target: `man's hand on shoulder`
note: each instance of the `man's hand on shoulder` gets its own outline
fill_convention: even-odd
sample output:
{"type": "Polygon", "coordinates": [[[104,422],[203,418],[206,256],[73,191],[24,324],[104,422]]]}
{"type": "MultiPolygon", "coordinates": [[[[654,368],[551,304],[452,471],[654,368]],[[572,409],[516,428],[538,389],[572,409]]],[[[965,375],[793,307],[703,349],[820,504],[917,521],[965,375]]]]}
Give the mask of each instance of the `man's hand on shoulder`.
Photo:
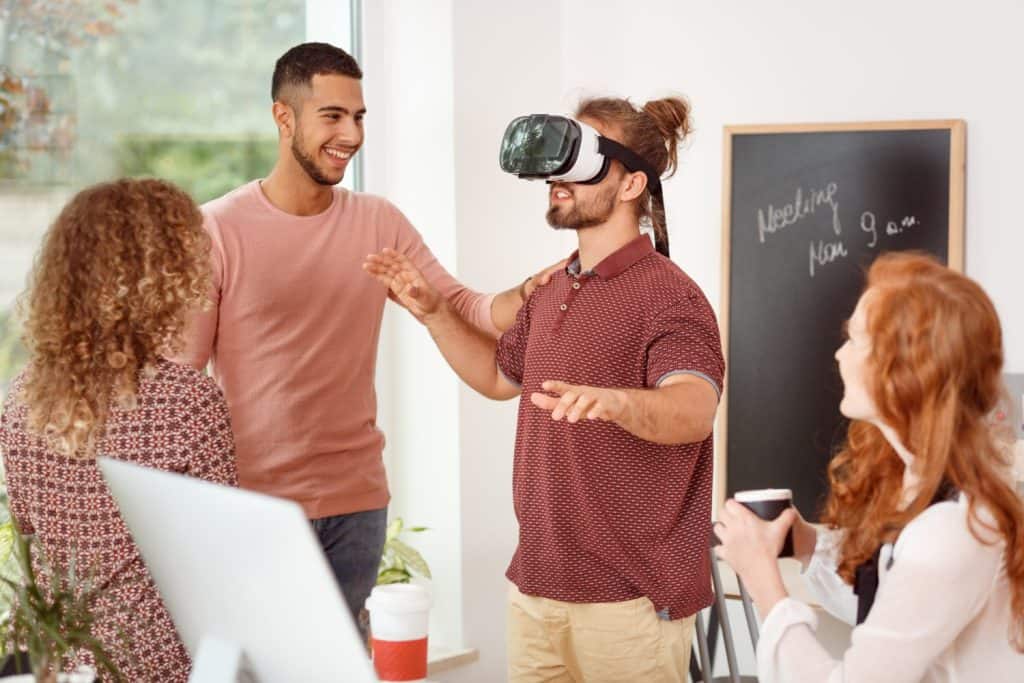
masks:
{"type": "Polygon", "coordinates": [[[543,269],[537,273],[528,277],[517,286],[495,295],[491,305],[491,316],[494,327],[501,332],[505,332],[514,325],[519,310],[537,288],[547,284],[551,281],[552,276],[567,265],[567,260],[564,259],[543,269]]]}
{"type": "Polygon", "coordinates": [[[552,276],[560,270],[566,269],[568,263],[567,259],[563,259],[543,269],[534,275],[530,276],[521,286],[521,294],[523,302],[539,287],[550,283],[552,276]]]}

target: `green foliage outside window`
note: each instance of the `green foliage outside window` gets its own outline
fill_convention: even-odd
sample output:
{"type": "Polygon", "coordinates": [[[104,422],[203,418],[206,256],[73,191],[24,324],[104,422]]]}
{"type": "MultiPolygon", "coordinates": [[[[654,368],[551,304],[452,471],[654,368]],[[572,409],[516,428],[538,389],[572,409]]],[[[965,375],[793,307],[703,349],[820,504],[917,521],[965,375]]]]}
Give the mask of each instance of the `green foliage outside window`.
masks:
{"type": "Polygon", "coordinates": [[[20,328],[16,320],[13,310],[0,310],[0,397],[4,396],[11,380],[14,376],[24,365],[27,360],[27,353],[20,339],[20,328]]]}
{"type": "MultiPolygon", "coordinates": [[[[219,136],[145,135],[128,135],[120,137],[115,152],[120,176],[152,176],[171,180],[190,193],[197,202],[201,203],[217,197],[255,178],[264,177],[274,165],[277,148],[276,140],[260,136],[235,137],[219,136]]],[[[0,309],[0,398],[5,394],[10,382],[27,361],[27,353],[20,339],[20,329],[13,309],[0,309]]]]}
{"type": "Polygon", "coordinates": [[[143,135],[127,135],[119,138],[115,153],[120,176],[152,176],[170,180],[189,192],[197,202],[202,203],[219,196],[255,178],[266,177],[276,160],[277,143],[275,139],[259,136],[234,137],[218,136],[143,135]]]}

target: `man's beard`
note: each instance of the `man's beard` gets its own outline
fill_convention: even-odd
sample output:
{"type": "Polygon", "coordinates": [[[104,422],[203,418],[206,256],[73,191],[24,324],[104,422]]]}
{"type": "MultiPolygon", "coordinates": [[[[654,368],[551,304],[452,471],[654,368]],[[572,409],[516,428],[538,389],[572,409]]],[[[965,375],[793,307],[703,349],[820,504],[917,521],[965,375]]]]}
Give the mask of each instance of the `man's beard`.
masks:
{"type": "Polygon", "coordinates": [[[318,184],[326,186],[333,186],[338,184],[342,180],[343,175],[336,180],[333,180],[322,173],[318,167],[313,157],[305,153],[298,144],[302,138],[301,129],[297,129],[291,145],[291,150],[294,158],[311,179],[318,184]]]}
{"type": "Polygon", "coordinates": [[[572,209],[567,209],[557,204],[549,207],[546,216],[547,221],[551,227],[557,230],[564,229],[576,231],[606,223],[613,211],[615,206],[616,188],[610,186],[606,191],[599,194],[586,204],[582,204],[574,198],[572,209]]]}

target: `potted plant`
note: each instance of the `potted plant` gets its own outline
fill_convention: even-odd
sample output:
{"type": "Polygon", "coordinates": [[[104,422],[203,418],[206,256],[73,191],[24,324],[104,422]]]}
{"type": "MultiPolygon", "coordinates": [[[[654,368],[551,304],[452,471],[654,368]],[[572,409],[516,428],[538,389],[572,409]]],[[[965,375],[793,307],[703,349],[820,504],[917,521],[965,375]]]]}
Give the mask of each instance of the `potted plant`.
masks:
{"type": "Polygon", "coordinates": [[[8,555],[0,564],[5,570],[0,582],[7,590],[10,603],[0,622],[1,639],[0,660],[6,655],[15,656],[18,650],[26,651],[36,683],[91,683],[97,673],[84,667],[71,674],[62,673],[66,656],[73,650],[82,649],[92,653],[98,672],[106,682],[124,680],[107,649],[93,634],[98,618],[91,608],[102,592],[94,583],[91,574],[83,576],[76,569],[73,558],[66,572],[46,571],[51,580],[42,583],[36,567],[49,567],[40,549],[33,550],[33,538],[21,535],[9,516],[0,527],[0,546],[6,541],[8,555]],[[11,558],[19,576],[10,576],[11,558]],[[34,564],[31,558],[34,553],[37,557],[34,564]]]}
{"type": "Polygon", "coordinates": [[[426,531],[427,527],[416,526],[405,529],[402,518],[398,517],[388,524],[381,563],[378,574],[377,584],[382,585],[396,583],[409,583],[414,576],[431,579],[430,568],[419,552],[399,538],[404,531],[415,533],[426,531]]]}

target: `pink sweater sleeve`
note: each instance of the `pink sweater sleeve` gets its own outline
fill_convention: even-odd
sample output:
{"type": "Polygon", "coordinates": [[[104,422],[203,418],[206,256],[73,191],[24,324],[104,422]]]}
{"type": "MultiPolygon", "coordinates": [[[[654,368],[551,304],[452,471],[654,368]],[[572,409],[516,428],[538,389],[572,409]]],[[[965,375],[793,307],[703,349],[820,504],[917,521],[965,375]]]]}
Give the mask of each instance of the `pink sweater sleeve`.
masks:
{"type": "Polygon", "coordinates": [[[440,263],[427,246],[418,232],[398,209],[394,208],[397,232],[396,239],[396,250],[406,255],[420,271],[428,282],[452,303],[462,317],[487,334],[495,338],[500,337],[500,332],[493,323],[491,309],[494,294],[482,294],[468,288],[455,279],[440,263]]]}

